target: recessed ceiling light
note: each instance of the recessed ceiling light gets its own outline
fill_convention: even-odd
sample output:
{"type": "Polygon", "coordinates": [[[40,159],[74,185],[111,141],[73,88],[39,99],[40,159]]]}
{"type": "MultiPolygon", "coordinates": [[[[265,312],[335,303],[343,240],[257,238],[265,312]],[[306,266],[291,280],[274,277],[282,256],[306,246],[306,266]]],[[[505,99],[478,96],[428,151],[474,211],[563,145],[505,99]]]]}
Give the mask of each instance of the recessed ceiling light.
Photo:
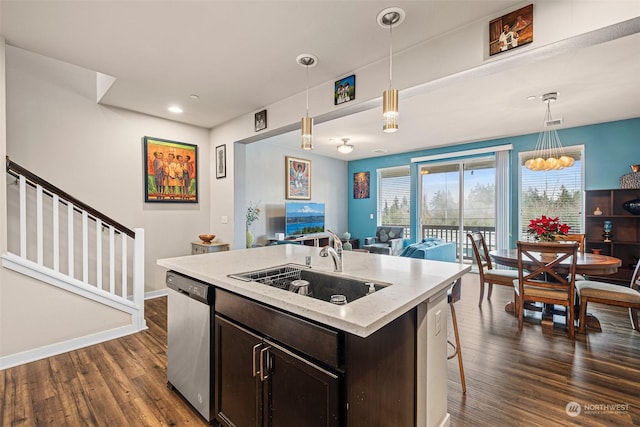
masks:
{"type": "Polygon", "coordinates": [[[380,148],[375,148],[377,149],[373,149],[372,152],[377,153],[386,153],[387,151],[386,149],[380,148]]]}
{"type": "Polygon", "coordinates": [[[168,111],[172,112],[173,113],[182,113],[183,111],[184,110],[180,107],[175,105],[171,105],[173,106],[168,107],[168,111]]]}
{"type": "Polygon", "coordinates": [[[529,102],[530,101],[538,99],[538,97],[534,95],[531,95],[526,98],[529,102]]]}
{"type": "Polygon", "coordinates": [[[191,93],[190,98],[194,100],[198,100],[199,98],[200,97],[196,94],[192,94],[191,93]]]}

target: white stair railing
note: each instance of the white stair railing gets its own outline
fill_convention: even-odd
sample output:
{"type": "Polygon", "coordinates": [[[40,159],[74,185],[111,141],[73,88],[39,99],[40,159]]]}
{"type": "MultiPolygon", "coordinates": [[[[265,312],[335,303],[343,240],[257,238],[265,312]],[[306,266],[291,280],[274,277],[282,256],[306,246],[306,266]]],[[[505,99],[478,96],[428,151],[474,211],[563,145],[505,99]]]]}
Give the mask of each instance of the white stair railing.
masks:
{"type": "Polygon", "coordinates": [[[8,198],[17,198],[19,225],[17,233],[8,233],[8,251],[19,258],[24,265],[30,265],[39,272],[82,289],[85,295],[96,295],[98,299],[132,314],[132,323],[139,330],[146,328],[144,317],[144,229],[130,230],[81,202],[7,159],[7,170],[17,181],[17,194],[8,194],[8,198]]]}

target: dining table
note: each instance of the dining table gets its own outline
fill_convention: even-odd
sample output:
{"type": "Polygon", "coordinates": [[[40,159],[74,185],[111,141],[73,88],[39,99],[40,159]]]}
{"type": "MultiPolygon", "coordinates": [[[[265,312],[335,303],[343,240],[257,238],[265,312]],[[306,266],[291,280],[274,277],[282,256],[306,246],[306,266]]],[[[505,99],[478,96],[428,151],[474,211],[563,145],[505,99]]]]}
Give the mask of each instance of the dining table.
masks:
{"type": "MultiPolygon", "coordinates": [[[[616,273],[618,269],[622,264],[620,259],[610,256],[600,254],[586,253],[578,252],[576,258],[576,273],[584,276],[597,275],[606,275],[616,273]]],[[[518,250],[514,248],[511,249],[499,249],[490,251],[489,255],[496,264],[518,269],[518,250]]],[[[601,330],[599,320],[594,316],[587,313],[587,325],[590,329],[601,330]]],[[[566,259],[558,264],[557,272],[561,273],[568,273],[569,269],[570,260],[566,259]]],[[[511,313],[515,313],[515,303],[512,301],[505,306],[505,311],[511,313]]],[[[525,269],[527,264],[533,265],[532,261],[524,262],[525,269]]],[[[543,326],[549,324],[549,322],[543,321],[543,326]]]]}

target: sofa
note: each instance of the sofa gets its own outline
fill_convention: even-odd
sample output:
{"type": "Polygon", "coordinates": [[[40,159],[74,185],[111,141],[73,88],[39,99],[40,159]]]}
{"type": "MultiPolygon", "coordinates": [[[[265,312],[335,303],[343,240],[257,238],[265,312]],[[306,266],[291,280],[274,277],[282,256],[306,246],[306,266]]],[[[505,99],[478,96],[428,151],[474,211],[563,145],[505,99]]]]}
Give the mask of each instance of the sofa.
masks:
{"type": "Polygon", "coordinates": [[[365,237],[362,249],[366,249],[371,253],[394,255],[400,255],[404,246],[404,227],[390,226],[379,226],[376,230],[376,237],[365,237]]]}
{"type": "Polygon", "coordinates": [[[433,237],[428,237],[417,243],[408,246],[401,252],[400,256],[405,257],[448,262],[456,262],[456,242],[447,242],[442,239],[433,237]]]}

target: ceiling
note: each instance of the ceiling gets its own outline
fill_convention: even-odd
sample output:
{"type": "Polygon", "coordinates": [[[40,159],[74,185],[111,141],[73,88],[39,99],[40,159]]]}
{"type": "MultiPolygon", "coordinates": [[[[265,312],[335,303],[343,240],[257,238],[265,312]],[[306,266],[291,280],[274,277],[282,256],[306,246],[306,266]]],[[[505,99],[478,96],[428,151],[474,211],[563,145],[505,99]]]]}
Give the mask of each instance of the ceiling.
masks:
{"type": "MultiPolygon", "coordinates": [[[[388,58],[388,33],[377,24],[375,17],[385,7],[398,6],[406,10],[406,19],[393,35],[394,51],[402,51],[441,34],[479,20],[486,21],[523,5],[519,2],[503,0],[435,1],[330,1],[111,1],[101,0],[0,1],[0,28],[8,44],[118,78],[101,103],[209,128],[305,91],[305,74],[295,60],[300,53],[312,53],[321,59],[309,74],[310,87],[350,74],[355,70],[388,58]],[[181,104],[185,112],[177,117],[166,110],[170,104],[181,104]]],[[[401,92],[400,132],[385,135],[381,130],[381,108],[377,100],[359,106],[372,108],[332,120],[315,118],[315,153],[348,160],[536,132],[541,130],[545,107],[539,99],[528,101],[527,97],[557,90],[561,94],[552,107],[553,118],[564,117],[564,128],[640,116],[640,85],[636,84],[640,69],[640,37],[636,26],[623,37],[583,38],[583,42],[527,51],[477,69],[401,92]],[[338,153],[336,147],[347,136],[357,148],[348,155],[338,153]]],[[[299,149],[299,130],[278,137],[276,143],[299,149]]]]}

